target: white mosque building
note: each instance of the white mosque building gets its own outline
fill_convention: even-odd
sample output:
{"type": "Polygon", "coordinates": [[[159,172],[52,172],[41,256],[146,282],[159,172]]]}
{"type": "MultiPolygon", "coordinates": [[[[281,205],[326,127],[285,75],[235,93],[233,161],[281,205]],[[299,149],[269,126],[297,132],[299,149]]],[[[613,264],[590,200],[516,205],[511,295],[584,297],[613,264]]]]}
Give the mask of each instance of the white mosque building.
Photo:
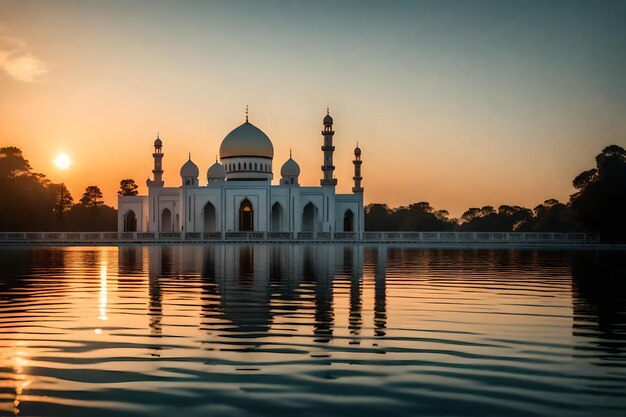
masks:
{"type": "Polygon", "coordinates": [[[364,232],[363,191],[361,184],[361,149],[357,146],[354,151],[354,184],[351,194],[336,194],[337,179],[332,175],[335,168],[333,164],[333,118],[327,113],[323,120],[323,147],[322,179],[319,186],[303,186],[299,184],[300,167],[291,156],[281,167],[279,184],[272,185],[274,148],[270,139],[264,132],[248,121],[231,131],[222,141],[219,151],[219,160],[207,169],[205,186],[200,184],[198,166],[189,158],[180,169],[181,182],[179,186],[165,187],[163,179],[163,142],[159,137],[154,141],[154,160],[153,179],[147,179],[148,196],[118,196],[118,232],[225,232],[248,231],[273,232],[364,232]]]}

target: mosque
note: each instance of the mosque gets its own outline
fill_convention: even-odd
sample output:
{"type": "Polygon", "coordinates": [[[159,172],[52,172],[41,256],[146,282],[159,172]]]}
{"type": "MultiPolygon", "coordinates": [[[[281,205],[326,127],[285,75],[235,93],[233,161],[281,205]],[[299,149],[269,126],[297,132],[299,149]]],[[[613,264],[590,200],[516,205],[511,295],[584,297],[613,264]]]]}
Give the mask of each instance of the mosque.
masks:
{"type": "Polygon", "coordinates": [[[147,179],[148,196],[118,196],[118,232],[227,232],[244,231],[279,232],[364,232],[363,192],[361,170],[361,149],[357,146],[354,151],[354,184],[351,194],[336,194],[337,180],[334,176],[333,153],[335,149],[334,142],[333,120],[328,111],[323,120],[323,144],[321,148],[323,155],[322,176],[319,186],[301,186],[299,182],[300,166],[291,156],[281,167],[279,184],[272,185],[274,148],[270,138],[261,130],[249,122],[247,113],[245,123],[232,130],[221,142],[218,161],[208,168],[206,176],[206,185],[200,185],[198,167],[190,158],[180,168],[181,186],[166,187],[163,180],[163,142],[159,137],[155,140],[153,158],[154,162],[153,179],[147,179]]]}

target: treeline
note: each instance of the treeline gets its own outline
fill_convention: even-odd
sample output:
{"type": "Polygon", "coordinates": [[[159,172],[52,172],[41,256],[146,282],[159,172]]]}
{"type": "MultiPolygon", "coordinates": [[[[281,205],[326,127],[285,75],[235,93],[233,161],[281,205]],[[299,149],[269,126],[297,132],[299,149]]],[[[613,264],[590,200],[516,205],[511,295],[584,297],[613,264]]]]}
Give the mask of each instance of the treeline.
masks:
{"type": "Polygon", "coordinates": [[[104,204],[102,200],[103,194],[97,186],[88,186],[79,201],[75,204],[73,197],[64,185],[53,183],[43,174],[34,172],[28,161],[24,157],[21,150],[15,147],[2,147],[0,151],[0,231],[115,231],[117,227],[117,210],[104,204]]]}
{"type": "MultiPolygon", "coordinates": [[[[605,242],[626,242],[626,151],[620,146],[612,145],[605,148],[596,157],[596,166],[580,174],[573,179],[573,185],[576,190],[567,203],[549,199],[532,209],[518,206],[502,205],[498,207],[487,206],[467,209],[460,218],[450,218],[447,210],[437,210],[425,201],[392,209],[384,204],[370,204],[365,209],[365,229],[372,231],[380,230],[395,231],[468,231],[501,232],[515,231],[524,232],[589,232],[598,235],[605,242]]],[[[97,186],[88,186],[77,203],[64,185],[52,183],[44,174],[34,172],[18,147],[2,147],[0,151],[0,231],[115,231],[117,227],[117,210],[104,204],[102,200],[103,194],[97,186]]],[[[132,179],[123,179],[120,184],[119,195],[137,195],[137,186],[132,179]]]]}
{"type": "Polygon", "coordinates": [[[612,145],[605,148],[597,155],[595,168],[583,172],[573,179],[573,185],[576,191],[565,204],[553,198],[547,200],[532,209],[518,206],[502,205],[498,207],[487,206],[467,209],[460,218],[450,218],[447,210],[437,210],[425,201],[396,208],[391,208],[384,204],[370,204],[365,209],[365,229],[373,231],[456,231],[505,232],[513,231],[524,232],[587,232],[597,234],[604,242],[626,242],[626,151],[620,146],[612,145]]]}

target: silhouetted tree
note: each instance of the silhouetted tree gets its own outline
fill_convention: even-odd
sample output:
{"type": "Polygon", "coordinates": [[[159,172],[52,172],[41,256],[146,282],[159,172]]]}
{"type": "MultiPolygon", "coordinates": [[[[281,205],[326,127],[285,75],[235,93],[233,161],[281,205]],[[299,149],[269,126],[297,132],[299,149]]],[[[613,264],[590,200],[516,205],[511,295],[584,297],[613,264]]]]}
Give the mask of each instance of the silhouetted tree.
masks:
{"type": "Polygon", "coordinates": [[[133,179],[122,179],[120,182],[120,190],[118,191],[118,195],[123,196],[134,196],[138,194],[138,190],[137,192],[138,187],[137,185],[133,179]]]}
{"type": "Polygon", "coordinates": [[[572,232],[581,230],[581,226],[576,220],[572,208],[568,205],[562,203],[555,199],[548,199],[534,208],[534,218],[523,231],[546,232],[572,232]]]}
{"type": "Polygon", "coordinates": [[[390,214],[391,210],[389,208],[386,204],[373,203],[366,206],[365,209],[365,229],[371,231],[377,231],[396,230],[393,228],[391,228],[390,219],[390,214]]]}
{"type": "Polygon", "coordinates": [[[101,190],[96,186],[87,186],[84,193],[80,200],[80,204],[86,207],[96,207],[102,205],[103,203],[102,201],[98,201],[98,199],[103,197],[101,190]]]}
{"type": "Polygon", "coordinates": [[[23,157],[21,149],[14,147],[2,147],[0,151],[0,230],[5,231],[34,230],[49,230],[53,223],[53,213],[55,198],[54,190],[51,186],[50,181],[42,174],[32,173],[30,163],[23,157]]]}
{"type": "Polygon", "coordinates": [[[522,231],[533,221],[533,213],[530,209],[518,206],[500,205],[497,211],[491,206],[485,206],[482,208],[470,208],[464,213],[461,218],[463,222],[460,226],[460,230],[469,231],[492,232],[499,232],[522,231]]]}
{"type": "Polygon", "coordinates": [[[20,149],[16,147],[11,146],[9,147],[4,147],[0,148],[0,177],[12,180],[21,175],[30,175],[32,169],[28,161],[24,158],[20,149]]]}
{"type": "Polygon", "coordinates": [[[366,207],[365,222],[365,226],[366,230],[383,230],[392,231],[399,230],[416,231],[453,230],[456,224],[454,220],[448,219],[448,212],[445,210],[436,210],[427,202],[418,202],[392,210],[387,205],[381,204],[371,204],[366,207]]]}
{"type": "Polygon", "coordinates": [[[56,214],[61,214],[67,211],[72,207],[73,203],[73,198],[71,194],[67,188],[64,184],[55,184],[56,191],[55,210],[56,214]]]}
{"type": "Polygon", "coordinates": [[[88,207],[82,204],[74,204],[67,214],[67,229],[77,231],[117,231],[117,210],[109,206],[103,204],[101,205],[88,207]]]}
{"type": "Polygon", "coordinates": [[[588,230],[599,235],[603,241],[626,241],[626,223],[623,218],[626,211],[626,152],[621,146],[611,145],[604,148],[601,153],[596,156],[596,168],[581,173],[574,179],[573,184],[578,191],[571,196],[570,203],[575,213],[576,217],[583,225],[588,230]]]}

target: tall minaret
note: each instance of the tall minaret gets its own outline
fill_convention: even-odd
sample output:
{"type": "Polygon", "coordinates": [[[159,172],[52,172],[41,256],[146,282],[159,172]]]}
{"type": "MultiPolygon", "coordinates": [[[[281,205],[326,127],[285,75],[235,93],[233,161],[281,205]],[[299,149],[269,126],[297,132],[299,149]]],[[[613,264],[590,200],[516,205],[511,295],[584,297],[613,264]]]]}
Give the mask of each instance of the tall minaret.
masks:
{"type": "Polygon", "coordinates": [[[353,178],[354,182],[354,186],[352,189],[353,193],[363,193],[364,189],[361,185],[362,176],[361,175],[361,163],[362,165],[361,156],[361,150],[359,147],[357,141],[357,145],[354,150],[354,154],[355,158],[353,161],[354,167],[354,176],[353,178]]]}
{"type": "Polygon", "coordinates": [[[324,138],[324,145],[320,148],[324,153],[324,163],[321,169],[323,172],[323,179],[319,182],[323,186],[336,186],[337,180],[333,176],[333,172],[335,168],[333,164],[333,153],[335,148],[332,143],[334,132],[332,129],[333,121],[332,117],[329,114],[329,110],[327,107],[327,115],[324,117],[323,122],[324,129],[321,133],[324,138]]]}
{"type": "Polygon", "coordinates": [[[160,187],[164,185],[162,177],[163,173],[162,166],[162,160],[164,155],[162,152],[162,142],[158,134],[157,138],[154,143],[154,151],[153,155],[154,161],[154,168],[152,171],[154,175],[154,180],[148,180],[148,186],[158,186],[160,187]]]}

